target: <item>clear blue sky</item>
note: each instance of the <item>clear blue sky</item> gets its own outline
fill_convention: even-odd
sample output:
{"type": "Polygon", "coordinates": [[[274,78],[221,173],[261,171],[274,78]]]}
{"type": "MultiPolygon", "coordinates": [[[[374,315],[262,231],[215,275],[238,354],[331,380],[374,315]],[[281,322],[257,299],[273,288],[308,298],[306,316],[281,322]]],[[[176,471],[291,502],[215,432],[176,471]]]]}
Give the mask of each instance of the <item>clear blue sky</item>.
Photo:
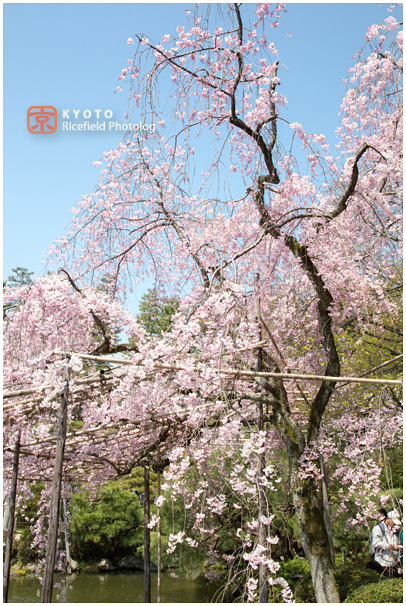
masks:
{"type": "MultiPolygon", "coordinates": [[[[28,133],[26,125],[26,115],[28,107],[38,104],[52,105],[57,108],[112,109],[116,118],[123,121],[127,101],[125,92],[114,94],[120,72],[125,66],[133,48],[125,42],[136,33],[145,33],[151,40],[158,41],[162,35],[174,33],[178,24],[184,22],[184,10],[192,5],[174,3],[68,4],[7,3],[3,5],[4,49],[4,175],[3,222],[4,227],[3,276],[7,277],[15,266],[25,266],[37,275],[44,271],[41,257],[51,243],[65,233],[70,220],[69,209],[94,188],[100,170],[90,165],[105,151],[115,147],[123,136],[118,132],[69,133],[60,131],[50,136],[39,136],[28,133]]],[[[352,62],[351,56],[360,49],[368,26],[386,19],[388,5],[340,3],[326,4],[295,3],[286,5],[289,11],[283,18],[284,26],[268,31],[279,52],[280,61],[289,69],[280,72],[282,83],[279,91],[289,99],[289,120],[300,122],[309,132],[322,132],[334,145],[334,132],[338,124],[337,114],[345,89],[343,81],[352,62]],[[286,30],[292,33],[292,37],[286,37],[286,30]]],[[[398,8],[392,14],[400,20],[402,10],[398,8]]],[[[142,295],[145,289],[139,288],[137,295],[142,295]]]]}

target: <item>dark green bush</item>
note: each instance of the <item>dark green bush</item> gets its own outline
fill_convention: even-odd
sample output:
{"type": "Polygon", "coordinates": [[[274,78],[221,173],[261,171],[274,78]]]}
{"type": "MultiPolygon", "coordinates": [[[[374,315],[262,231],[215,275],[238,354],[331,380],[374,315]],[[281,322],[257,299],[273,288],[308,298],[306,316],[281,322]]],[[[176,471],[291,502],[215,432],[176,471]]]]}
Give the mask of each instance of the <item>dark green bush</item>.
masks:
{"type": "Polygon", "coordinates": [[[296,602],[301,603],[316,603],[316,599],[313,585],[310,573],[307,573],[301,581],[294,585],[291,582],[290,585],[294,593],[294,598],[296,602]]]}
{"type": "Polygon", "coordinates": [[[34,537],[30,527],[30,523],[26,521],[26,517],[36,519],[38,515],[39,501],[45,484],[39,483],[30,484],[30,489],[32,496],[24,500],[20,508],[16,510],[17,520],[17,530],[14,534],[13,542],[12,557],[25,564],[26,563],[37,560],[39,555],[38,548],[31,548],[34,537]]]}
{"type": "MultiPolygon", "coordinates": [[[[350,564],[337,566],[335,572],[335,576],[341,601],[344,601],[350,593],[359,588],[380,582],[380,575],[375,571],[365,568],[365,562],[358,564],[350,564]]],[[[294,595],[296,602],[311,603],[315,603],[316,601],[313,585],[310,574],[306,574],[304,578],[293,587],[294,595]]]]}
{"type": "Polygon", "coordinates": [[[366,568],[364,563],[358,564],[350,564],[338,566],[335,572],[335,576],[341,600],[344,601],[349,593],[358,588],[366,585],[367,584],[373,584],[379,581],[380,576],[377,572],[366,568]]]}
{"type": "Polygon", "coordinates": [[[38,549],[31,549],[31,545],[33,538],[30,527],[26,527],[18,532],[20,538],[18,542],[14,540],[13,543],[13,550],[12,555],[17,558],[18,561],[25,563],[36,560],[38,556],[38,549]]]}
{"type": "Polygon", "coordinates": [[[296,555],[294,558],[286,561],[282,563],[280,568],[277,574],[282,577],[289,583],[291,583],[291,576],[295,574],[303,574],[305,575],[310,573],[309,565],[307,560],[296,555]]]}
{"type": "Polygon", "coordinates": [[[91,499],[88,492],[84,490],[75,494],[71,511],[70,533],[72,557],[77,560],[91,561],[98,558],[105,557],[112,559],[118,559],[135,552],[138,546],[143,543],[143,513],[139,498],[128,490],[124,490],[117,484],[112,482],[105,485],[95,499],[91,499]]]}
{"type": "Polygon", "coordinates": [[[350,592],[344,601],[347,603],[403,603],[403,579],[381,579],[377,582],[368,584],[357,588],[350,592]]]}

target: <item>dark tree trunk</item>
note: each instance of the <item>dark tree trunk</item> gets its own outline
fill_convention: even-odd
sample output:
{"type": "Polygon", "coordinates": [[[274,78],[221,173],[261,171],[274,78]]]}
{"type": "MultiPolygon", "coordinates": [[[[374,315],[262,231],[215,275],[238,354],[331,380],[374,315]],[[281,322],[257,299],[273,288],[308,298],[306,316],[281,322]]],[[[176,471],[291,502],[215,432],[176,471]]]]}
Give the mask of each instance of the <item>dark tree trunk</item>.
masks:
{"type": "Polygon", "coordinates": [[[317,602],[322,603],[341,603],[334,575],[329,542],[324,517],[323,501],[321,492],[316,486],[313,480],[306,480],[292,487],[292,496],[299,527],[303,549],[309,564],[317,602]]]}

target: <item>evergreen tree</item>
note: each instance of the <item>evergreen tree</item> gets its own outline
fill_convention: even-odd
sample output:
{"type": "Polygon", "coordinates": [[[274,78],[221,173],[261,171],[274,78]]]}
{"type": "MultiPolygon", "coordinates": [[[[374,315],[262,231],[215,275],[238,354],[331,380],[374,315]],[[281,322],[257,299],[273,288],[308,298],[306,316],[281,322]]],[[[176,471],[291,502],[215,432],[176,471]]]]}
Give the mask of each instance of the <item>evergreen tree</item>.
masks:
{"type": "Polygon", "coordinates": [[[140,323],[151,336],[159,336],[168,330],[171,323],[172,317],[178,308],[179,304],[178,300],[175,298],[160,297],[155,289],[150,289],[141,299],[139,307],[140,312],[137,317],[140,323]]]}
{"type": "MultiPolygon", "coordinates": [[[[28,268],[18,267],[12,269],[13,274],[8,277],[3,283],[3,288],[7,287],[10,288],[19,288],[23,286],[29,286],[32,282],[31,276],[35,272],[29,272],[28,268]]],[[[3,303],[3,320],[5,320],[10,310],[18,306],[20,302],[19,298],[14,300],[3,303]]]]}
{"type": "Polygon", "coordinates": [[[32,282],[31,276],[32,276],[34,272],[30,272],[27,268],[22,267],[18,267],[12,269],[13,274],[8,277],[5,284],[12,288],[19,287],[31,284],[32,282]]]}

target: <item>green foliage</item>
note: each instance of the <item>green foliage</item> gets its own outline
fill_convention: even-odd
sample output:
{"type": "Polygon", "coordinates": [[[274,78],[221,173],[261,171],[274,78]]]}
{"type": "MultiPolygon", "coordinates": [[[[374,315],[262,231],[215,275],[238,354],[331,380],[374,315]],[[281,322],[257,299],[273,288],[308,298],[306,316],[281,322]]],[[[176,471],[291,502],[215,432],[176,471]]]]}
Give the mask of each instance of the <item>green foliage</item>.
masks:
{"type": "Polygon", "coordinates": [[[72,556],[76,559],[90,559],[104,557],[111,559],[120,558],[133,553],[143,540],[143,511],[139,498],[128,490],[122,488],[118,482],[109,482],[95,498],[91,499],[90,493],[86,491],[80,491],[74,495],[71,513],[70,531],[72,556]]]}
{"type": "Polygon", "coordinates": [[[294,593],[294,598],[296,602],[309,603],[315,603],[316,599],[313,585],[310,573],[309,573],[295,585],[293,587],[291,582],[290,585],[294,593]]]}
{"type": "Polygon", "coordinates": [[[347,603],[403,603],[403,579],[399,578],[400,579],[382,579],[377,583],[371,583],[360,587],[350,592],[344,602],[347,603]]]}
{"type": "MultiPolygon", "coordinates": [[[[169,536],[161,532],[161,565],[162,569],[169,568],[174,568],[178,567],[179,563],[179,553],[177,552],[170,554],[166,553],[168,546],[169,540],[169,536]]],[[[158,558],[158,533],[155,531],[151,531],[151,561],[157,562],[158,558]]],[[[138,550],[136,555],[143,557],[143,547],[140,547],[138,550]]]]}
{"type": "Polygon", "coordinates": [[[44,489],[44,483],[31,483],[30,488],[33,495],[29,498],[25,499],[22,505],[17,511],[17,534],[20,536],[18,541],[13,540],[13,549],[12,556],[17,558],[18,561],[25,563],[38,559],[38,550],[31,548],[33,537],[29,523],[25,518],[34,519],[38,516],[38,504],[41,494],[44,489]]]}
{"type": "Polygon", "coordinates": [[[310,573],[308,561],[304,558],[296,556],[294,558],[286,561],[282,563],[280,568],[278,572],[278,575],[284,578],[287,582],[291,583],[291,576],[297,574],[303,574],[305,575],[310,573]]]}
{"type": "MultiPolygon", "coordinates": [[[[342,362],[342,375],[350,374],[359,377],[373,368],[401,354],[403,350],[403,320],[402,297],[403,286],[402,279],[402,266],[393,268],[393,272],[390,279],[386,276],[381,277],[385,285],[385,291],[393,305],[392,313],[384,313],[377,316],[372,295],[369,309],[365,311],[365,315],[362,319],[362,324],[358,325],[355,318],[350,318],[343,323],[343,334],[336,334],[336,341],[342,362]]],[[[353,385],[351,389],[351,400],[366,410],[376,406],[376,395],[382,391],[374,387],[367,391],[364,386],[353,385]],[[370,395],[375,391],[375,397],[370,395]]],[[[402,372],[402,359],[374,372],[372,376],[379,378],[400,379],[402,372]]],[[[384,390],[383,402],[389,402],[401,411],[402,389],[399,385],[384,390]]]]}
{"type": "MultiPolygon", "coordinates": [[[[347,596],[352,595],[354,591],[361,589],[365,586],[374,588],[377,583],[382,582],[379,574],[375,571],[365,568],[365,562],[355,563],[337,566],[335,573],[335,577],[340,596],[341,601],[358,601],[356,600],[346,600],[347,596]]],[[[315,603],[316,599],[310,573],[293,587],[295,602],[311,603],[315,603]]],[[[374,601],[366,598],[365,602],[374,601]]]]}
{"type": "Polygon", "coordinates": [[[14,538],[12,553],[12,557],[16,558],[18,562],[24,564],[33,560],[36,560],[38,556],[37,550],[31,549],[31,546],[33,538],[30,527],[26,527],[22,529],[15,533],[15,539],[18,535],[19,539],[17,542],[14,538]]]}
{"type": "Polygon", "coordinates": [[[159,336],[164,332],[168,330],[170,326],[172,317],[178,308],[179,304],[178,300],[174,298],[166,298],[160,297],[154,289],[150,289],[141,299],[139,307],[139,313],[137,317],[140,323],[151,336],[159,336]]]}
{"type": "MultiPolygon", "coordinates": [[[[381,276],[385,283],[385,295],[391,300],[397,312],[383,313],[377,317],[372,294],[369,310],[366,310],[366,315],[363,319],[362,326],[357,325],[355,318],[348,319],[344,324],[344,335],[337,340],[346,354],[350,354],[348,359],[354,366],[353,370],[355,376],[361,376],[357,374],[362,370],[366,371],[392,357],[399,355],[403,350],[402,345],[403,336],[402,325],[402,304],[403,276],[402,267],[393,267],[393,275],[390,279],[385,276],[381,276]]],[[[400,363],[382,370],[384,376],[398,375],[402,367],[400,363]]]]}
{"type": "MultiPolygon", "coordinates": [[[[173,553],[167,554],[169,542],[169,535],[161,534],[161,565],[162,569],[171,568],[179,569],[181,575],[195,578],[204,574],[205,555],[199,546],[195,548],[184,543],[176,549],[173,553]]],[[[158,533],[154,530],[151,534],[151,561],[158,562],[158,533]]],[[[143,547],[139,547],[136,555],[143,557],[143,547]]]]}
{"type": "Polygon", "coordinates": [[[31,275],[32,276],[34,272],[29,272],[28,269],[22,267],[18,267],[12,269],[13,274],[7,278],[6,283],[10,288],[14,288],[24,286],[32,283],[31,275]]]}
{"type": "Polygon", "coordinates": [[[340,595],[342,601],[347,597],[348,593],[359,587],[366,585],[364,584],[375,583],[380,579],[379,574],[375,571],[365,568],[365,563],[358,564],[348,564],[337,567],[335,572],[335,576],[340,595]]]}
{"type": "Polygon", "coordinates": [[[384,452],[384,463],[380,480],[382,488],[395,490],[397,489],[403,491],[403,451],[402,446],[398,445],[391,448],[386,448],[384,452]]]}
{"type": "Polygon", "coordinates": [[[74,420],[69,423],[68,424],[68,429],[69,431],[73,431],[82,429],[85,423],[83,422],[85,421],[78,420],[74,420]]]}
{"type": "MultiPolygon", "coordinates": [[[[365,526],[362,530],[356,526],[347,526],[347,519],[356,517],[360,509],[359,501],[366,498],[356,494],[346,501],[346,510],[339,512],[339,507],[342,503],[342,497],[340,497],[341,482],[337,479],[331,479],[329,483],[329,492],[330,510],[332,518],[332,529],[335,549],[339,552],[344,551],[347,555],[368,554],[369,538],[369,531],[365,526]]],[[[384,449],[384,460],[382,460],[380,451],[371,452],[367,454],[374,458],[377,463],[383,465],[382,472],[380,476],[380,485],[382,489],[378,494],[375,500],[377,512],[380,506],[380,497],[390,495],[386,507],[388,511],[395,507],[399,508],[399,500],[403,498],[403,483],[402,450],[401,445],[396,445],[391,448],[384,449]]],[[[340,455],[333,455],[328,463],[328,475],[332,475],[336,465],[340,463],[340,455]]],[[[372,519],[370,527],[372,529],[372,519]]]]}
{"type": "MultiPolygon", "coordinates": [[[[28,285],[32,283],[31,275],[33,275],[33,272],[29,272],[27,268],[18,267],[13,269],[12,268],[13,275],[10,275],[3,283],[3,288],[6,286],[10,288],[15,288],[28,285]]],[[[18,299],[13,300],[3,304],[3,320],[7,319],[7,314],[12,310],[16,308],[20,305],[20,300],[18,299]]]]}

